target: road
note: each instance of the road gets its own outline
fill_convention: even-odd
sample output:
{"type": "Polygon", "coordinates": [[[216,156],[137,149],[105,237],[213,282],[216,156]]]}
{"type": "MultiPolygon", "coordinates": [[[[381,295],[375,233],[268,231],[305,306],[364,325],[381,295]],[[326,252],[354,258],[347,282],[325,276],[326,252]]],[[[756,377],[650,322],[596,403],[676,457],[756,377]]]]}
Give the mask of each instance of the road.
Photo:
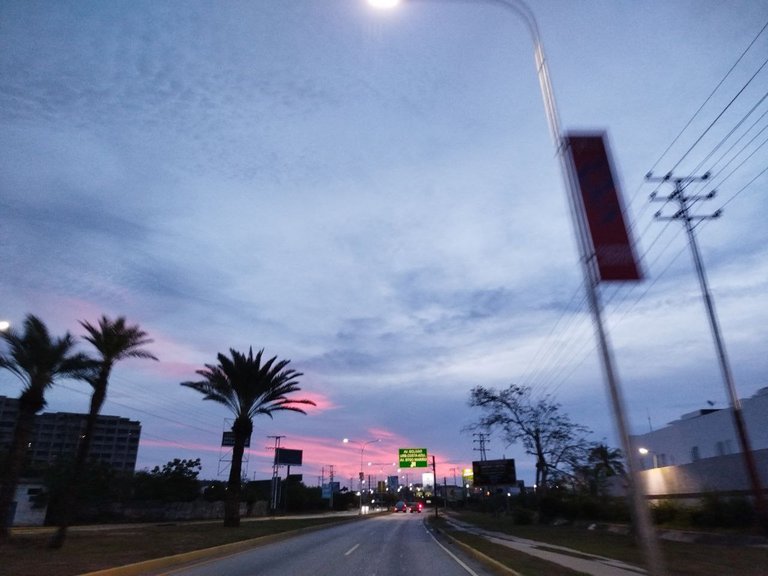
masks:
{"type": "Polygon", "coordinates": [[[212,574],[225,574],[229,576],[290,576],[294,575],[329,576],[348,574],[371,576],[491,576],[492,573],[448,545],[439,543],[428,530],[422,514],[391,514],[344,524],[296,536],[231,556],[171,571],[165,574],[176,576],[208,576],[212,574]]]}

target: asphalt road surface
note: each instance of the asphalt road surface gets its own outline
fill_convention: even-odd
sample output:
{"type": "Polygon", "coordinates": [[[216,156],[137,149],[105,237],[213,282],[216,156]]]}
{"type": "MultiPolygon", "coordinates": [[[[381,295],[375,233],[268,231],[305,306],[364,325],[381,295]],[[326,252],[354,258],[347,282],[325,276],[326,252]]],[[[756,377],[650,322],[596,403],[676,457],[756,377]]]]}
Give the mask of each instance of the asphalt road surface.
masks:
{"type": "Polygon", "coordinates": [[[177,576],[209,576],[213,574],[231,576],[336,576],[342,575],[369,576],[492,576],[490,572],[447,543],[438,542],[428,530],[422,514],[391,514],[335,526],[293,537],[231,556],[172,571],[166,574],[177,576]]]}

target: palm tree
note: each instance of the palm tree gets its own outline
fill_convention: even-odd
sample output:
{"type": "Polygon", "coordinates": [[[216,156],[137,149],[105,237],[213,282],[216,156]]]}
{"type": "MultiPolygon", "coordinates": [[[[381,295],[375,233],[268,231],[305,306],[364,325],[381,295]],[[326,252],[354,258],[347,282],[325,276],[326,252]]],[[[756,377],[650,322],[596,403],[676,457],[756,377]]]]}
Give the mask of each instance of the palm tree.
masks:
{"type": "Polygon", "coordinates": [[[234,439],[233,452],[226,497],[224,525],[235,527],[240,525],[240,501],[242,460],[246,443],[252,433],[254,416],[265,415],[272,417],[274,412],[286,410],[306,414],[298,405],[316,405],[313,401],[305,399],[295,400],[287,396],[301,390],[297,379],[304,374],[286,368],[290,360],[276,361],[278,357],[273,357],[262,364],[263,348],[254,356],[251,347],[247,355],[230,348],[231,359],[220,352],[217,356],[218,365],[205,364],[205,369],[196,371],[204,380],[184,382],[180,384],[193,389],[204,395],[204,400],[211,400],[227,407],[235,416],[232,428],[234,439]]]}
{"type": "Polygon", "coordinates": [[[71,482],[67,486],[63,495],[59,526],[49,545],[53,548],[60,548],[65,540],[67,529],[70,523],[76,501],[76,491],[81,482],[82,476],[85,470],[96,422],[106,397],[111,370],[116,362],[130,358],[136,358],[158,360],[155,356],[141,347],[152,342],[138,325],[132,326],[126,324],[126,319],[122,316],[113,321],[104,314],[95,326],[85,321],[80,323],[87,333],[83,338],[96,349],[98,356],[97,365],[86,379],[93,389],[86,425],[77,450],[71,482]]]}
{"type": "Polygon", "coordinates": [[[613,449],[602,443],[599,443],[592,446],[588,455],[588,468],[591,477],[590,490],[594,495],[598,495],[603,489],[606,478],[625,475],[625,468],[623,454],[620,449],[613,449]]]}
{"type": "Polygon", "coordinates": [[[0,368],[5,368],[17,376],[23,383],[23,389],[19,399],[19,411],[12,441],[7,458],[0,491],[0,540],[8,539],[10,532],[10,512],[23,466],[30,437],[34,428],[35,415],[46,406],[45,393],[57,377],[72,377],[82,379],[93,366],[95,362],[84,354],[72,352],[76,341],[68,331],[62,338],[51,338],[46,326],[39,318],[30,314],[25,318],[21,334],[12,328],[0,335],[8,346],[8,354],[0,353],[0,368]]]}

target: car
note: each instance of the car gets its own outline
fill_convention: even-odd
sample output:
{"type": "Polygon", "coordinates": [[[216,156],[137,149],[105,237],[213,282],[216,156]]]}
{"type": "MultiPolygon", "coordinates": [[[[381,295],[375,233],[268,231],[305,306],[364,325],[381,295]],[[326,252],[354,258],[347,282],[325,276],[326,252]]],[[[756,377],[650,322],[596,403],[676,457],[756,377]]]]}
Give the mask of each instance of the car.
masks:
{"type": "Polygon", "coordinates": [[[394,508],[394,512],[407,512],[408,510],[406,503],[403,501],[399,501],[395,504],[394,508]]]}
{"type": "Polygon", "coordinates": [[[408,508],[411,513],[418,512],[416,513],[421,513],[423,508],[423,504],[420,502],[412,502],[408,504],[408,508]]]}

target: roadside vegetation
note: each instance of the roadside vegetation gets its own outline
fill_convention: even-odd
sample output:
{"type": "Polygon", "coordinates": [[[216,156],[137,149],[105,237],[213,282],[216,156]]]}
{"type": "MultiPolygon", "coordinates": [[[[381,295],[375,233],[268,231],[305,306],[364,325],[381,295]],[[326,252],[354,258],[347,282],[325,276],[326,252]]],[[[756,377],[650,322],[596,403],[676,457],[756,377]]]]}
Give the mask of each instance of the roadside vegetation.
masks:
{"type": "MultiPolygon", "coordinates": [[[[533,540],[547,544],[566,547],[582,553],[602,556],[618,560],[642,567],[644,563],[641,549],[630,535],[595,529],[590,530],[586,524],[545,525],[541,524],[516,524],[513,516],[465,511],[455,513],[456,518],[485,530],[507,534],[515,537],[533,540]]],[[[671,576],[721,576],[725,574],[737,574],[741,576],[766,576],[768,572],[768,547],[724,544],[675,542],[660,540],[661,548],[671,576]]],[[[508,554],[500,545],[488,543],[483,546],[489,556],[500,560],[508,554]]],[[[445,528],[451,536],[469,543],[477,543],[477,536],[466,532],[445,528]]],[[[506,564],[524,575],[546,575],[550,572],[534,570],[527,572],[514,564],[506,564]]]]}
{"type": "Polygon", "coordinates": [[[2,549],[2,573],[17,576],[38,576],[45,574],[60,576],[73,576],[95,571],[197,550],[299,530],[309,529],[348,520],[330,517],[319,517],[310,519],[264,518],[253,521],[243,520],[239,529],[225,528],[220,520],[205,522],[177,524],[147,524],[70,528],[66,546],[61,549],[50,549],[48,543],[55,529],[51,528],[13,529],[13,536],[2,549]]]}
{"type": "MultiPolygon", "coordinates": [[[[14,374],[23,384],[18,401],[19,411],[9,449],[0,452],[0,547],[9,539],[16,490],[22,476],[44,480],[46,488],[36,503],[41,507],[50,504],[46,524],[55,523],[58,527],[48,544],[53,548],[61,548],[65,543],[69,527],[83,520],[81,511],[99,504],[145,498],[148,493],[163,502],[168,494],[177,499],[197,499],[200,491],[196,481],[199,460],[174,460],[163,468],[128,476],[106,468],[91,457],[90,448],[99,415],[105,401],[113,369],[118,362],[127,359],[158,360],[145,346],[154,342],[139,326],[128,324],[124,316],[113,319],[103,315],[95,325],[83,320],[79,323],[86,333],[80,338],[96,353],[91,355],[75,350],[79,339],[68,332],[61,337],[51,336],[45,322],[29,313],[19,329],[13,327],[0,332],[4,345],[0,351],[0,367],[14,374]],[[36,470],[29,465],[27,454],[34,428],[36,415],[46,407],[46,392],[60,380],[66,378],[86,382],[92,389],[84,430],[80,434],[75,456],[61,457],[52,465],[36,470]]],[[[228,483],[224,493],[224,525],[234,527],[239,526],[242,502],[246,497],[242,469],[243,453],[252,433],[254,416],[270,416],[285,411],[306,414],[302,407],[315,405],[312,400],[296,398],[302,373],[287,367],[291,360],[263,359],[263,349],[254,355],[252,348],[245,354],[230,348],[229,355],[217,354],[217,364],[207,364],[195,373],[201,379],[180,383],[211,401],[229,409],[234,415],[233,433],[234,443],[228,483]]]]}

